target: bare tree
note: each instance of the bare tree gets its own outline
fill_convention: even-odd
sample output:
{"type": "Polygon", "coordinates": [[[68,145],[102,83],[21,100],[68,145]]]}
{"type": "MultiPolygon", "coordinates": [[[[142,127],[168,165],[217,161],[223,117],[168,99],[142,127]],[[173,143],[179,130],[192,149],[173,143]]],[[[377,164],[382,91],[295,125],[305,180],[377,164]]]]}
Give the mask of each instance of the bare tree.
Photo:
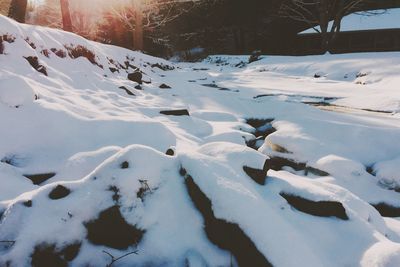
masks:
{"type": "Polygon", "coordinates": [[[143,50],[144,46],[143,27],[143,19],[144,7],[142,1],[138,0],[140,1],[133,1],[134,19],[135,23],[135,27],[133,39],[133,45],[136,50],[144,51],[143,50]]]}
{"type": "Polygon", "coordinates": [[[360,10],[360,8],[368,2],[368,0],[284,0],[280,8],[279,15],[305,24],[321,34],[321,47],[325,52],[329,50],[333,42],[336,40],[337,36],[341,29],[341,24],[343,17],[360,10]]]}
{"type": "Polygon", "coordinates": [[[5,0],[1,0],[0,3],[0,14],[5,15],[9,14],[8,13],[9,8],[10,4],[10,1],[5,0]]]}
{"type": "Polygon", "coordinates": [[[21,23],[25,23],[25,19],[27,7],[27,0],[12,0],[10,4],[8,15],[11,19],[12,18],[21,23]]]}
{"type": "Polygon", "coordinates": [[[63,30],[71,32],[73,31],[71,18],[69,4],[69,0],[60,0],[61,12],[62,16],[63,30]]]}
{"type": "Polygon", "coordinates": [[[147,31],[151,31],[168,23],[175,19],[192,8],[197,4],[201,2],[201,0],[131,0],[130,4],[126,5],[126,3],[113,8],[113,14],[125,25],[132,31],[133,43],[133,48],[137,50],[144,50],[144,33],[147,31]],[[176,4],[183,5],[187,5],[183,8],[177,8],[176,4]]]}

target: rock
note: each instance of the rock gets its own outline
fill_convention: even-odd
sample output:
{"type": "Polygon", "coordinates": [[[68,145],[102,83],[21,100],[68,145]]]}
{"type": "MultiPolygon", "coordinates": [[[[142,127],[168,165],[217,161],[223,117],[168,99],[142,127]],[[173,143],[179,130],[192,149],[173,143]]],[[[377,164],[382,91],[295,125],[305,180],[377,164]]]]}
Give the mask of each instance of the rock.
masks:
{"type": "Polygon", "coordinates": [[[260,185],[265,185],[266,178],[268,169],[267,166],[267,162],[266,162],[263,169],[257,169],[246,166],[243,166],[243,169],[246,174],[254,181],[260,185]]]}
{"type": "Polygon", "coordinates": [[[137,228],[127,223],[120,211],[117,205],[109,208],[101,212],[98,217],[94,220],[84,223],[87,230],[87,238],[92,244],[105,246],[116,249],[124,250],[131,246],[134,246],[138,244],[144,235],[145,231],[137,228]]]}
{"type": "Polygon", "coordinates": [[[194,205],[203,217],[204,223],[204,230],[208,239],[214,244],[220,248],[229,251],[236,260],[239,266],[246,266],[269,267],[273,265],[268,260],[258,249],[253,242],[240,227],[238,224],[233,223],[215,217],[211,201],[201,190],[197,184],[196,184],[191,176],[186,174],[185,177],[185,183],[188,194],[194,205]]]}
{"type": "Polygon", "coordinates": [[[154,63],[156,64],[152,64],[151,67],[154,68],[158,68],[164,71],[172,70],[176,69],[173,66],[165,65],[161,63],[154,63]]]}
{"type": "Polygon", "coordinates": [[[30,56],[28,57],[24,57],[35,70],[47,76],[48,76],[47,71],[45,67],[39,63],[38,58],[35,56],[30,56]]]}
{"type": "Polygon", "coordinates": [[[377,211],[384,217],[400,217],[400,207],[395,207],[389,204],[381,202],[381,203],[376,204],[372,204],[377,211]]]}
{"type": "Polygon", "coordinates": [[[56,200],[61,199],[69,195],[71,191],[69,189],[62,185],[57,185],[49,194],[49,198],[53,200],[56,200]]]}
{"type": "Polygon", "coordinates": [[[185,109],[180,109],[182,110],[170,110],[160,111],[160,114],[171,116],[190,116],[189,111],[185,109]]]}
{"type": "Polygon", "coordinates": [[[120,71],[116,68],[110,67],[109,70],[113,73],[118,72],[120,71]]]}
{"type": "Polygon", "coordinates": [[[56,244],[51,244],[43,243],[39,245],[35,246],[34,251],[31,256],[31,267],[61,267],[65,266],[66,267],[70,264],[67,263],[74,260],[79,253],[81,246],[81,242],[77,242],[72,244],[68,245],[61,249],[57,249],[56,244]]]}
{"type": "Polygon", "coordinates": [[[125,169],[129,168],[129,162],[125,161],[122,163],[121,163],[120,167],[122,168],[120,169],[125,169]]]}
{"type": "Polygon", "coordinates": [[[125,91],[128,95],[135,96],[135,94],[133,93],[128,89],[124,86],[120,86],[119,89],[121,89],[125,91]]]}
{"type": "Polygon", "coordinates": [[[32,181],[34,185],[39,185],[51,178],[55,176],[57,174],[53,172],[50,173],[34,174],[26,174],[22,175],[24,176],[32,181]]]}
{"type": "Polygon", "coordinates": [[[128,79],[135,82],[139,84],[142,84],[143,82],[142,80],[143,76],[141,72],[139,71],[135,71],[137,72],[129,73],[128,75],[128,79]]]}
{"type": "Polygon", "coordinates": [[[163,83],[164,84],[162,84],[158,87],[161,89],[170,89],[172,88],[168,85],[163,83]]]}
{"type": "Polygon", "coordinates": [[[287,201],[291,206],[300,211],[314,216],[325,217],[336,217],[343,220],[347,220],[349,219],[344,208],[342,203],[334,201],[314,201],[306,199],[302,197],[287,193],[281,192],[280,195],[287,200],[287,201]]]}
{"type": "Polygon", "coordinates": [[[166,152],[166,155],[173,156],[175,155],[175,152],[173,148],[169,148],[166,152]]]}
{"type": "Polygon", "coordinates": [[[26,201],[24,201],[23,204],[25,207],[32,207],[32,201],[30,200],[26,201]]]}

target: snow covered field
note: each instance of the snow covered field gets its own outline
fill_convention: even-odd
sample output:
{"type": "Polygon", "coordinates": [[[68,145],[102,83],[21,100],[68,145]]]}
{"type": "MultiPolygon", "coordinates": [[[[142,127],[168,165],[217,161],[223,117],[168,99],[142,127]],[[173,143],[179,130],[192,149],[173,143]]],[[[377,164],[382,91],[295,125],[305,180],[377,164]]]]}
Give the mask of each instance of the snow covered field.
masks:
{"type": "Polygon", "coordinates": [[[245,56],[213,56],[201,63],[174,63],[116,47],[91,42],[72,34],[50,29],[18,24],[0,15],[0,124],[0,266],[158,266],[400,266],[400,139],[400,53],[382,53],[288,57],[266,56],[249,65],[245,56]]]}

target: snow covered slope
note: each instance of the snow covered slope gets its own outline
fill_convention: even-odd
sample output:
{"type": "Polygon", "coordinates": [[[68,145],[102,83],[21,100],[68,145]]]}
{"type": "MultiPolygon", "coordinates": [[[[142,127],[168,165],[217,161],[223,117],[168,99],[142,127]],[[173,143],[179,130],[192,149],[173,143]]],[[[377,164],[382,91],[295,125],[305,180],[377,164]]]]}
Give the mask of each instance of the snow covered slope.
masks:
{"type": "Polygon", "coordinates": [[[0,266],[308,266],[400,266],[400,178],[399,174],[400,142],[400,94],[398,89],[400,53],[367,54],[308,57],[266,57],[247,66],[245,57],[215,56],[200,64],[176,64],[121,48],[94,43],[72,34],[50,29],[18,24],[4,17],[0,17],[0,166],[0,266]]]}

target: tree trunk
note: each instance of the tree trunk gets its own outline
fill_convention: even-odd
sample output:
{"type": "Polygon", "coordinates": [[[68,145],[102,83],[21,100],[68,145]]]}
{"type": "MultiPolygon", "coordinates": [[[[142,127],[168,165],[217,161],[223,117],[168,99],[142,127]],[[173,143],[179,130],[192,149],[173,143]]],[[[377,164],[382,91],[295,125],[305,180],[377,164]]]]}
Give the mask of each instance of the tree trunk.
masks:
{"type": "Polygon", "coordinates": [[[69,4],[69,0],[60,0],[61,10],[62,17],[63,29],[65,31],[73,32],[71,17],[70,13],[69,4]]]}
{"type": "Polygon", "coordinates": [[[27,0],[12,0],[10,4],[10,6],[8,14],[9,17],[21,23],[25,23],[25,19],[27,6],[27,0]]]}
{"type": "Polygon", "coordinates": [[[329,22],[329,1],[331,0],[321,0],[319,6],[319,11],[318,9],[319,14],[319,18],[321,31],[321,48],[324,53],[328,51],[329,45],[329,36],[328,32],[329,22]]]}
{"type": "Polygon", "coordinates": [[[144,46],[143,27],[143,11],[140,5],[140,3],[136,3],[134,7],[135,8],[134,13],[135,11],[135,29],[133,33],[133,45],[135,50],[138,50],[143,51],[144,46]]]}

